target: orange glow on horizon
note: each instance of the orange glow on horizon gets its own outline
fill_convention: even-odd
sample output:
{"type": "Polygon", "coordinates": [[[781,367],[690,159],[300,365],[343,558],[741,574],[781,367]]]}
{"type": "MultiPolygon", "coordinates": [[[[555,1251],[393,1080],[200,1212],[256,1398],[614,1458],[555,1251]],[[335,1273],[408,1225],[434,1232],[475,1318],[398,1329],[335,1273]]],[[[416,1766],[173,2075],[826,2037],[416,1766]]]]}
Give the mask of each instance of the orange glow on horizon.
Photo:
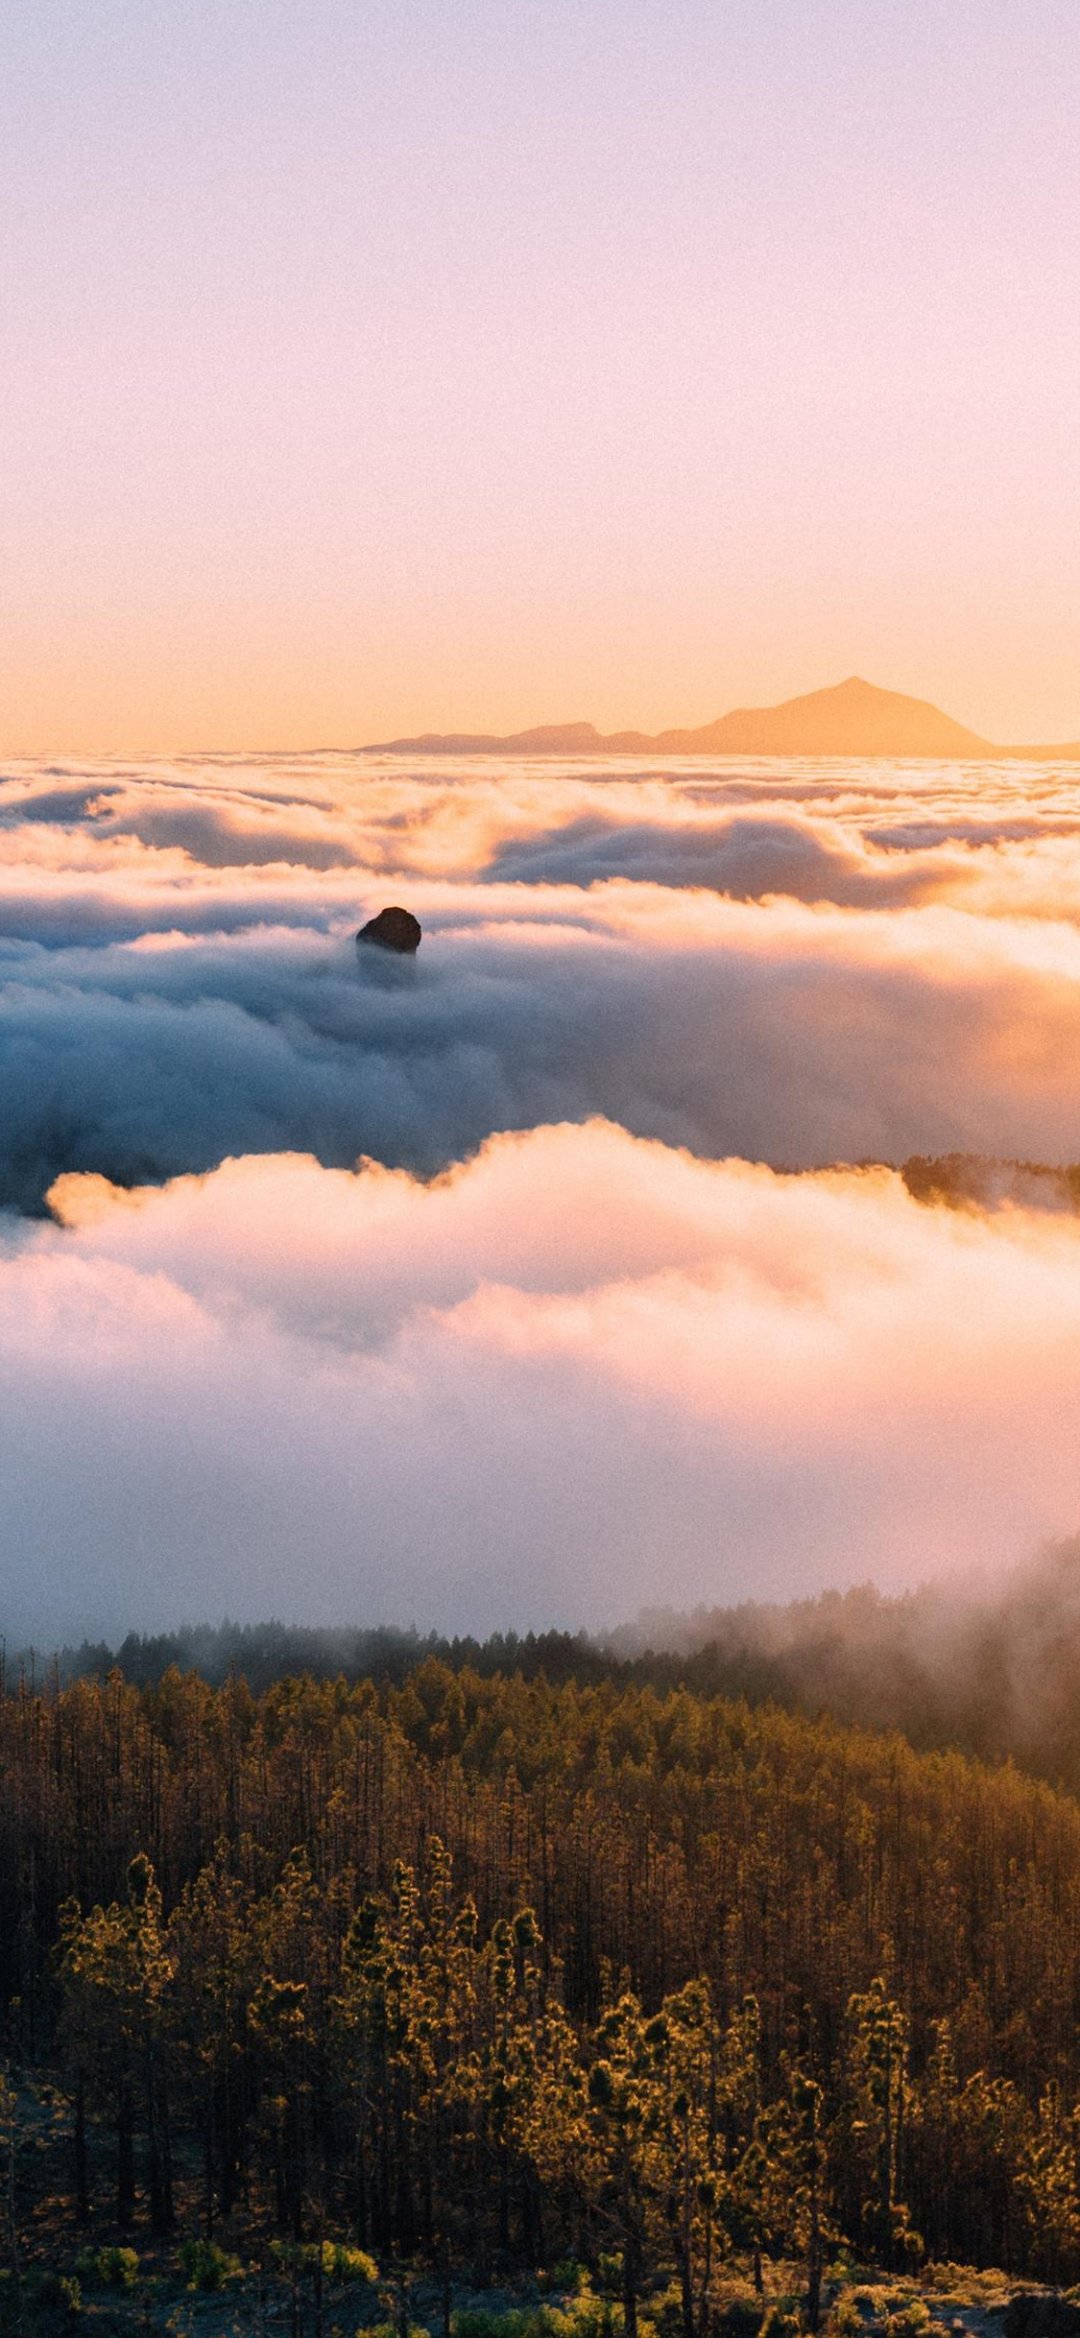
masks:
{"type": "Polygon", "coordinates": [[[11,0],[0,37],[10,231],[5,291],[2,752],[46,755],[317,748],[421,732],[589,719],[602,729],[699,724],[858,673],[932,701],[991,740],[1064,740],[1080,732],[1074,613],[1080,604],[1080,313],[1074,257],[1080,230],[1073,99],[1080,62],[1077,12],[869,10],[858,0],[623,9],[598,0],[553,13],[421,0],[408,13],[321,0],[269,13],[244,0],[177,35],[177,9],[74,11],[58,36],[49,11],[11,0]]]}

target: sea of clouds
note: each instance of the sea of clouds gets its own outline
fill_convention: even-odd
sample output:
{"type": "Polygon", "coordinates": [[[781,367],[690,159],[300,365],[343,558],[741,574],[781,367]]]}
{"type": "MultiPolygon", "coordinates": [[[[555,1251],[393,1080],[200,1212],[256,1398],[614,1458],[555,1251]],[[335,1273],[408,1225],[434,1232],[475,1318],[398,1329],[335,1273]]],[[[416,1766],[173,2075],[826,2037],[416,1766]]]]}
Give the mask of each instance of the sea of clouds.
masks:
{"type": "Polygon", "coordinates": [[[1080,1160],[1080,801],[1069,765],[453,763],[331,756],[7,767],[0,782],[0,1544],[8,1637],[118,1631],[230,1613],[470,1627],[612,1620],[647,1601],[714,1601],[872,1576],[891,1582],[1011,1557],[1080,1521],[1080,1231],[1064,1185],[968,1174],[986,1209],[925,1208],[883,1164],[954,1152],[1056,1165],[1080,1160]],[[425,936],[415,962],[355,949],[358,923],[391,900],[416,910],[425,936]]]}

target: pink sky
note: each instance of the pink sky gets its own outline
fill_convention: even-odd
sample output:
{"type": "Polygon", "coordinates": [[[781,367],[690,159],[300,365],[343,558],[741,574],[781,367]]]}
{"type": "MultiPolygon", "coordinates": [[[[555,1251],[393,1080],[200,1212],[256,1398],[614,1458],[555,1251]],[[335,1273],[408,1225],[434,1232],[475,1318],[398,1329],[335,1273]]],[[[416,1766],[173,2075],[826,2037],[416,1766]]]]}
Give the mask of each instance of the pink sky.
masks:
{"type": "Polygon", "coordinates": [[[588,717],[602,725],[705,721],[734,703],[772,700],[855,671],[934,699],[990,737],[1055,739],[1080,733],[1080,366],[1080,175],[1075,134],[1080,30],[1073,0],[953,0],[931,11],[893,0],[539,0],[291,1],[11,0],[0,26],[0,124],[5,160],[0,746],[6,754],[353,742],[418,728],[588,717]]]}

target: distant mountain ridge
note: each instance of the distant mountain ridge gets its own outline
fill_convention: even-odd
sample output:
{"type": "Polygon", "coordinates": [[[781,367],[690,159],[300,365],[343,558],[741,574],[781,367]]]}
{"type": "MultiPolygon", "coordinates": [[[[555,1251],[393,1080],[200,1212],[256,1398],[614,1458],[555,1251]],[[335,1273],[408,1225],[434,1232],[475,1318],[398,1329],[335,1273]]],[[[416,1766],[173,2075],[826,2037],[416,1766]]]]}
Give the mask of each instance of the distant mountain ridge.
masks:
{"type": "Polygon", "coordinates": [[[737,709],[700,728],[671,728],[654,735],[630,730],[604,735],[588,722],[540,726],[504,736],[479,733],[431,734],[382,742],[365,751],[436,754],[593,755],[705,754],[771,756],[881,756],[943,759],[994,758],[1035,759],[1080,758],[1080,741],[1060,745],[1000,746],[964,727],[930,703],[851,677],[842,683],[793,698],[773,707],[737,709]]]}

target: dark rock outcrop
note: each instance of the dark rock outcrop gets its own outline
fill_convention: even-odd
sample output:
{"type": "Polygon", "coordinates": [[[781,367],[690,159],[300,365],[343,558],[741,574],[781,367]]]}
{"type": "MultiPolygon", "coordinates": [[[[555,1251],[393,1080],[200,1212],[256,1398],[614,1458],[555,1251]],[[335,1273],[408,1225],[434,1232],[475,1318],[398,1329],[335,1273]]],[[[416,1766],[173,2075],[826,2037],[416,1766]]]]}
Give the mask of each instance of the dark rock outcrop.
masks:
{"type": "Polygon", "coordinates": [[[1004,2338],[1080,2338],[1080,2306],[1058,2292],[1018,2293],[1009,2302],[1003,2320],[1004,2338]]]}
{"type": "Polygon", "coordinates": [[[358,945],[371,945],[396,954],[411,955],[417,951],[422,937],[422,928],[415,916],[400,906],[390,906],[382,910],[359,930],[356,939],[358,945]]]}

